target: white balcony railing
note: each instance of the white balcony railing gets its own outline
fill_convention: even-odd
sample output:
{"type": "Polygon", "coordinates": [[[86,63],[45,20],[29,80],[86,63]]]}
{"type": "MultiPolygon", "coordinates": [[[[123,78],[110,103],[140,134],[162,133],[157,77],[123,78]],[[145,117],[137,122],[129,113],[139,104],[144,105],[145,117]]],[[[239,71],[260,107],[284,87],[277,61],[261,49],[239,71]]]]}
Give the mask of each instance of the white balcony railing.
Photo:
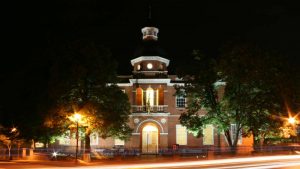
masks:
{"type": "Polygon", "coordinates": [[[158,112],[167,112],[167,109],[168,105],[160,105],[148,106],[150,107],[143,105],[134,105],[130,106],[132,107],[132,112],[134,113],[149,112],[153,113],[158,112]]]}

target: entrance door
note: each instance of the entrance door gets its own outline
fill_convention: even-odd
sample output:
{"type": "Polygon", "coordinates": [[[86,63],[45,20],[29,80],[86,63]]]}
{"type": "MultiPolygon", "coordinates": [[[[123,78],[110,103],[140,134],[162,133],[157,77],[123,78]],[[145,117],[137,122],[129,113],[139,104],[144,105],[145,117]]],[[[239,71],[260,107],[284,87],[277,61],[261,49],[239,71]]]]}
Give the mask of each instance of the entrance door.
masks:
{"type": "Polygon", "coordinates": [[[151,124],[149,124],[144,127],[142,131],[142,153],[150,154],[159,152],[158,151],[158,129],[155,125],[151,124]]]}

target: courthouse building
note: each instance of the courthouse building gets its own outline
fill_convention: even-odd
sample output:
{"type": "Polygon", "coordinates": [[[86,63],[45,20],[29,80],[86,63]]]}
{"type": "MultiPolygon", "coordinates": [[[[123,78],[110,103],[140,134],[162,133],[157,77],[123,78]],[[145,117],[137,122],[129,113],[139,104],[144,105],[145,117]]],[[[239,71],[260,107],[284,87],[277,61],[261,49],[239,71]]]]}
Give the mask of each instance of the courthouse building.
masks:
{"type": "MultiPolygon", "coordinates": [[[[136,58],[132,59],[130,62],[132,66],[132,75],[126,76],[119,76],[121,82],[117,84],[128,96],[132,112],[129,120],[129,124],[133,130],[131,137],[128,141],[124,141],[112,138],[103,139],[98,137],[97,133],[91,134],[91,144],[92,148],[111,148],[115,146],[123,146],[129,149],[139,149],[143,154],[152,153],[157,153],[160,149],[171,148],[176,144],[180,147],[198,148],[208,146],[217,146],[218,142],[216,129],[211,125],[207,125],[203,132],[203,137],[198,138],[187,131],[186,127],[182,126],[179,121],[180,114],[186,111],[186,98],[175,95],[176,91],[174,85],[185,85],[176,75],[168,75],[168,67],[171,61],[166,58],[165,54],[158,44],[158,37],[159,29],[155,27],[144,27],[142,30],[142,44],[137,50],[135,54],[136,58]]],[[[248,138],[241,137],[239,141],[239,145],[251,145],[248,138]]],[[[221,146],[228,146],[223,135],[221,135],[221,146]]],[[[64,140],[59,144],[67,144],[64,140]]],[[[232,125],[232,131],[236,128],[232,125]]],[[[205,112],[200,112],[204,114],[205,112]]]]}

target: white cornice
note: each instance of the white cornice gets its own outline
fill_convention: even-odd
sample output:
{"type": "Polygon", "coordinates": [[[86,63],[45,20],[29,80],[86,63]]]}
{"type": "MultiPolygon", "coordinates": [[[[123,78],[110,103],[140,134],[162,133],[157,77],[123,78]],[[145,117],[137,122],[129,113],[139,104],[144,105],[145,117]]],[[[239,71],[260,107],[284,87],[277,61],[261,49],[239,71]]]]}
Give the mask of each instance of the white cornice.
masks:
{"type": "Polygon", "coordinates": [[[147,60],[145,61],[150,61],[154,60],[155,61],[159,61],[165,63],[167,67],[169,64],[170,60],[163,58],[159,56],[141,56],[132,60],[131,61],[132,66],[134,66],[134,64],[139,62],[143,61],[147,60]]]}
{"type": "Polygon", "coordinates": [[[132,83],[118,83],[115,85],[122,87],[132,86],[132,83]]]}
{"type": "Polygon", "coordinates": [[[135,83],[144,84],[161,84],[166,83],[169,87],[170,85],[170,83],[171,79],[129,79],[129,80],[131,84],[135,83]]]}
{"type": "Polygon", "coordinates": [[[146,117],[152,116],[150,117],[157,116],[170,116],[170,113],[133,113],[128,116],[133,117],[141,116],[146,117]]]}
{"type": "MultiPolygon", "coordinates": [[[[137,83],[140,84],[167,84],[167,86],[175,86],[173,85],[183,86],[184,84],[185,83],[181,83],[175,82],[177,83],[171,83],[171,79],[129,79],[129,83],[117,83],[116,85],[121,87],[125,87],[132,86],[137,83]]],[[[108,83],[108,85],[113,85],[110,83],[108,83]]]]}

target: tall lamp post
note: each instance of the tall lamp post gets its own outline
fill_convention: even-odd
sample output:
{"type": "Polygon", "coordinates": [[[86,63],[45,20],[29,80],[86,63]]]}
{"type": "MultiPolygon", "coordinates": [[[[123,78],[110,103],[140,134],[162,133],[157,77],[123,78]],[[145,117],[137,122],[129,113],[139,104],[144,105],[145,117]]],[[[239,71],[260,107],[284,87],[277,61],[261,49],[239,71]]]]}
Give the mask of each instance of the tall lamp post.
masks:
{"type": "Polygon", "coordinates": [[[76,123],[76,148],[75,159],[77,163],[78,155],[78,147],[79,133],[78,129],[79,125],[79,121],[81,120],[82,116],[80,114],[76,113],[74,115],[74,120],[76,123]]]}

